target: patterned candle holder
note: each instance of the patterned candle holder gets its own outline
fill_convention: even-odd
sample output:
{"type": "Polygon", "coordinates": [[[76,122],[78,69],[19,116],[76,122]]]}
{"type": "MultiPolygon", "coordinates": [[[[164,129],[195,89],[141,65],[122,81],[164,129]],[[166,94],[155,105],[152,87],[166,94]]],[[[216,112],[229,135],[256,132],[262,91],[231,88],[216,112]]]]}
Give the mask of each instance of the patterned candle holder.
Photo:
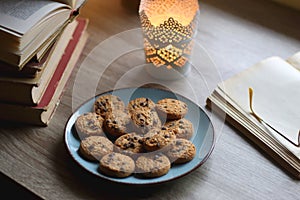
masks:
{"type": "Polygon", "coordinates": [[[172,80],[184,77],[190,70],[190,64],[189,59],[191,58],[197,27],[197,17],[199,14],[199,6],[197,0],[141,0],[139,11],[144,39],[144,50],[147,64],[146,67],[146,71],[155,78],[159,79],[172,80]]]}

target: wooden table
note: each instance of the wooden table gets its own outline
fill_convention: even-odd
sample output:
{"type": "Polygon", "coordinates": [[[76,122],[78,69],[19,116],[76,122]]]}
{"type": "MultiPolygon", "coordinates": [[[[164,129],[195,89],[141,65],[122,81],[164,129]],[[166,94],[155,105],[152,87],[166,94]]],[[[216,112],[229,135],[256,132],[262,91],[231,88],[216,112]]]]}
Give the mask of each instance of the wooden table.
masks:
{"type": "MultiPolygon", "coordinates": [[[[300,182],[294,179],[279,166],[268,156],[238,132],[217,118],[213,116],[216,127],[217,138],[215,148],[207,162],[195,171],[188,175],[175,181],[156,186],[146,187],[136,187],[120,185],[104,181],[88,173],[77,165],[72,159],[66,150],[64,143],[64,131],[65,125],[76,104],[89,96],[74,97],[73,89],[78,87],[76,75],[80,73],[87,77],[97,71],[98,61],[96,57],[90,68],[82,68],[81,65],[92,50],[104,41],[113,36],[124,31],[139,28],[140,22],[137,13],[138,1],[118,0],[103,1],[95,0],[89,0],[81,12],[81,15],[90,19],[88,30],[90,37],[80,61],[69,82],[59,107],[49,126],[45,128],[23,127],[0,127],[0,152],[1,192],[10,196],[31,199],[41,198],[48,199],[136,199],[144,198],[151,199],[262,199],[299,199],[300,182]]],[[[300,50],[300,12],[268,1],[256,0],[200,0],[201,12],[197,39],[203,45],[214,62],[223,80],[267,57],[275,55],[285,58],[300,50]]],[[[95,93],[99,93],[114,88],[117,82],[129,68],[130,64],[135,65],[134,59],[127,59],[126,64],[116,61],[115,66],[106,70],[102,77],[95,93]]],[[[82,93],[92,79],[81,82],[80,89],[82,93]]],[[[199,105],[204,108],[204,101],[205,95],[199,94],[199,105]]],[[[208,79],[210,85],[217,84],[216,79],[208,79]]],[[[106,51],[107,55],[113,55],[115,51],[106,51]]],[[[129,43],[135,41],[133,37],[131,41],[123,41],[129,43]]]]}

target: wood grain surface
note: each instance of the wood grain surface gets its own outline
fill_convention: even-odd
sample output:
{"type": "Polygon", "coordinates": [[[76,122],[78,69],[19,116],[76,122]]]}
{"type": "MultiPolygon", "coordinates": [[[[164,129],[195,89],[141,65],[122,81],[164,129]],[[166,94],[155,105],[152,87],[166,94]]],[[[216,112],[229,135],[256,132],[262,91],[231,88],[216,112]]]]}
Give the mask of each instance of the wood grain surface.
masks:
{"type": "MultiPolygon", "coordinates": [[[[86,48],[67,86],[59,106],[49,126],[41,128],[37,127],[19,126],[12,124],[1,124],[0,131],[0,155],[1,185],[9,195],[29,198],[56,199],[196,199],[220,200],[231,199],[288,199],[293,200],[300,199],[299,194],[300,182],[294,179],[270,158],[242,135],[206,110],[212,118],[216,129],[217,138],[215,148],[207,162],[195,171],[188,175],[175,181],[160,185],[135,187],[111,183],[95,177],[84,170],[75,163],[67,152],[64,142],[64,132],[65,124],[75,108],[94,94],[113,89],[117,86],[129,86],[135,83],[142,83],[142,78],[126,73],[141,62],[141,52],[127,54],[117,59],[103,70],[102,64],[106,62],[118,52],[117,48],[135,43],[139,39],[139,35],[127,39],[113,40],[119,42],[115,50],[98,49],[109,39],[125,31],[136,30],[140,27],[140,22],[137,14],[139,1],[135,0],[111,0],[107,1],[89,0],[81,11],[81,15],[90,19],[88,30],[90,35],[86,48]],[[126,75],[132,78],[133,82],[119,82],[126,75]],[[92,54],[95,48],[100,50],[100,55],[92,54]],[[90,93],[85,93],[92,87],[96,88],[90,93]]],[[[205,98],[212,90],[219,80],[223,80],[267,57],[276,55],[285,58],[300,50],[300,12],[269,1],[253,0],[205,0],[199,1],[201,11],[198,30],[197,39],[215,64],[216,69],[220,77],[214,78],[210,71],[200,71],[198,75],[193,73],[188,78],[192,83],[200,81],[196,78],[199,74],[205,76],[209,87],[200,86],[195,89],[197,102],[205,110],[205,98]]]]}

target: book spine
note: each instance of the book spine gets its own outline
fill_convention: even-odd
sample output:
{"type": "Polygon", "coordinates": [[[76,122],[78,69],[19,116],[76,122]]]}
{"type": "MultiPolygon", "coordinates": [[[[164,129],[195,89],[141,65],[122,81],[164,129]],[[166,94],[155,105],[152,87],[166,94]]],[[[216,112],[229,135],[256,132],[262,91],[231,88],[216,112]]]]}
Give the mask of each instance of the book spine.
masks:
{"type": "MultiPolygon", "coordinates": [[[[85,19],[78,18],[79,23],[76,31],[73,35],[73,39],[70,41],[65,51],[65,53],[59,63],[58,66],[66,66],[71,57],[82,34],[82,33],[86,28],[87,22],[85,22],[85,19]]],[[[38,106],[39,107],[43,107],[47,105],[48,105],[51,100],[51,98],[55,92],[57,84],[63,75],[64,69],[59,67],[58,68],[53,75],[53,77],[50,81],[49,85],[46,90],[38,106]]]]}

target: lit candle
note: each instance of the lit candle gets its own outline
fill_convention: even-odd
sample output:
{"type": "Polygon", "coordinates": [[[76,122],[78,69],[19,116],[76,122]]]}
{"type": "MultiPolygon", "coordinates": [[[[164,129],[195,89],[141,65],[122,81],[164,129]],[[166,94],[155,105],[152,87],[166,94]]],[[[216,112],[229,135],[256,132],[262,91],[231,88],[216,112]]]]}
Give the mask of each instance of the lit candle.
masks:
{"type": "Polygon", "coordinates": [[[194,38],[197,26],[197,16],[199,12],[198,0],[141,0],[139,11],[144,38],[144,47],[146,59],[146,62],[154,65],[146,68],[150,74],[157,78],[170,79],[174,79],[178,77],[178,74],[186,74],[189,69],[189,59],[193,48],[194,38]],[[170,73],[175,70],[175,74],[170,73]]]}

